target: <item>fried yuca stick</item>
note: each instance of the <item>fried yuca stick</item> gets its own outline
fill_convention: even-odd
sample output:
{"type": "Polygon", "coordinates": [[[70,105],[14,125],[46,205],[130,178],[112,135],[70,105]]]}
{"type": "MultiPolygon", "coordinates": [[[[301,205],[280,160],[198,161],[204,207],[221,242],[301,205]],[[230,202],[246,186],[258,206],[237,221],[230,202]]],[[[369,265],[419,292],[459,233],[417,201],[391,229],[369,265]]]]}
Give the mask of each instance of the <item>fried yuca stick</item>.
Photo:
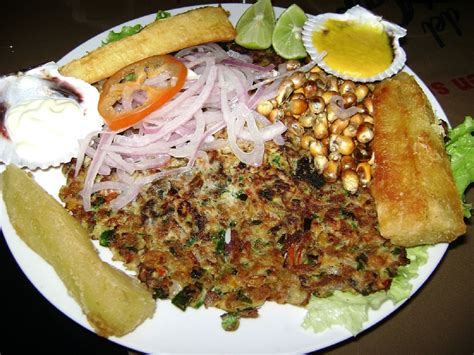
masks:
{"type": "Polygon", "coordinates": [[[121,336],[133,330],[146,319],[153,316],[156,304],[149,291],[137,281],[100,259],[84,228],[52,197],[37,184],[27,173],[15,166],[9,165],[2,175],[2,191],[9,218],[17,233],[29,247],[51,264],[68,289],[70,295],[78,302],[90,323],[100,336],[121,336]]]}
{"type": "Polygon", "coordinates": [[[148,25],[137,34],[112,42],[89,53],[80,59],[74,60],[59,69],[63,75],[79,78],[89,83],[93,83],[109,77],[122,68],[132,63],[151,56],[171,53],[192,46],[210,42],[229,41],[235,39],[235,29],[228,19],[226,11],[220,7],[203,7],[154,22],[148,25]]]}
{"type": "Polygon", "coordinates": [[[436,131],[436,121],[430,103],[414,78],[403,72],[391,79],[385,80],[376,86],[373,97],[375,134],[372,146],[375,157],[375,168],[371,191],[375,201],[381,234],[395,244],[408,247],[423,244],[431,244],[451,241],[465,233],[466,229],[463,219],[461,199],[456,189],[449,161],[442,138],[436,131]]]}

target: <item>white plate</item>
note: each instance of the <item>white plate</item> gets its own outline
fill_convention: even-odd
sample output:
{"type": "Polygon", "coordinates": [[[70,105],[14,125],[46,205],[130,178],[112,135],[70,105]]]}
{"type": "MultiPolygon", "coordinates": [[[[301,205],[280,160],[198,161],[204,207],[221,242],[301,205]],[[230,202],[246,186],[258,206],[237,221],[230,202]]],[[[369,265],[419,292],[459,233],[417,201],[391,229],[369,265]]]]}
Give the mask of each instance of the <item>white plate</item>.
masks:
{"type": "MultiPolygon", "coordinates": [[[[226,332],[222,330],[219,316],[224,312],[217,309],[188,309],[185,313],[175,307],[168,301],[158,301],[157,311],[154,317],[141,325],[133,332],[121,338],[111,337],[112,341],[132,349],[147,353],[276,353],[300,353],[318,350],[345,340],[352,335],[346,330],[336,327],[319,334],[305,330],[300,326],[306,313],[305,309],[287,305],[278,305],[274,303],[266,303],[259,312],[260,316],[256,319],[243,319],[237,332],[226,332]]],[[[3,200],[0,200],[0,223],[7,243],[15,259],[27,277],[46,299],[66,315],[87,329],[92,329],[76,302],[69,296],[66,289],[50,265],[29,249],[16,234],[7,217],[3,200]]],[[[447,244],[440,244],[429,248],[429,262],[419,269],[419,277],[412,281],[413,287],[412,295],[422,286],[441,260],[447,248],[447,244]]],[[[59,169],[52,169],[48,171],[35,173],[35,177],[46,190],[57,198],[58,189],[65,181],[59,169]]],[[[99,46],[109,30],[89,40],[73,50],[60,60],[60,65],[72,60],[99,46]]],[[[364,329],[371,327],[397,309],[400,305],[394,306],[391,302],[387,302],[377,311],[370,311],[369,319],[364,325],[364,329]]],[[[231,20],[234,24],[249,5],[239,4],[226,4],[222,6],[231,13],[231,20]]],[[[416,78],[428,97],[438,117],[447,121],[446,116],[434,97],[423,83],[416,78]]],[[[147,24],[154,20],[155,15],[149,15],[128,22],[123,25],[129,25],[138,23],[147,24]]],[[[101,258],[110,262],[110,252],[99,246],[101,258]]],[[[194,7],[170,10],[171,14],[181,13],[194,7]]],[[[276,16],[284,9],[276,8],[276,16]]],[[[407,73],[414,74],[410,69],[406,68],[407,73]]],[[[113,30],[120,30],[120,25],[113,30]]]]}

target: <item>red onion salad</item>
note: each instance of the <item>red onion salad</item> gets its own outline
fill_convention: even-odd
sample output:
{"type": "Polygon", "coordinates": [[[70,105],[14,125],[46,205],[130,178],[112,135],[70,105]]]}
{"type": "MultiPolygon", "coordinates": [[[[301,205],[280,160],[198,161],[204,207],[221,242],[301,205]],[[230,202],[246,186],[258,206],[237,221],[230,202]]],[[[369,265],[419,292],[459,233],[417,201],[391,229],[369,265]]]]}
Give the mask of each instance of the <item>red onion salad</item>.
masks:
{"type": "MultiPolygon", "coordinates": [[[[182,50],[175,55],[196,75],[188,77],[183,89],[171,100],[130,129],[123,131],[113,131],[106,127],[96,136],[89,136],[82,142],[76,165],[77,175],[86,156],[92,157],[82,189],[83,205],[86,211],[91,211],[91,195],[97,191],[110,190],[119,192],[118,197],[110,203],[112,209],[117,210],[134,200],[145,185],[169,175],[179,174],[190,170],[198,156],[206,155],[206,151],[227,147],[244,163],[256,167],[262,164],[264,153],[264,142],[271,140],[280,145],[284,144],[283,134],[287,128],[281,121],[271,122],[265,117],[257,113],[254,109],[260,100],[275,97],[280,81],[292,73],[281,66],[277,72],[273,65],[264,67],[253,64],[250,57],[233,51],[226,51],[216,44],[208,44],[182,50]],[[187,165],[177,168],[167,168],[168,163],[172,157],[187,159],[187,165]],[[98,176],[107,176],[116,171],[114,179],[95,182],[98,176]],[[225,128],[227,132],[227,140],[213,136],[225,128]],[[249,151],[244,151],[238,143],[242,141],[253,148],[249,151]],[[157,172],[150,174],[149,169],[157,172]]],[[[315,60],[297,70],[306,71],[316,65],[315,60]]]]}

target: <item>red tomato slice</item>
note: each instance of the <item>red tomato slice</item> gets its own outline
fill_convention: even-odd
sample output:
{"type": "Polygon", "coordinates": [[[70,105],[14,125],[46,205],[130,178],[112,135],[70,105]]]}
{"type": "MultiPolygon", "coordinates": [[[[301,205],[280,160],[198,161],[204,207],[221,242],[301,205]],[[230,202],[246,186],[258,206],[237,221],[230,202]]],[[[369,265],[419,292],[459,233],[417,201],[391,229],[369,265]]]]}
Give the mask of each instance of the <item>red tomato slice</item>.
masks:
{"type": "Polygon", "coordinates": [[[98,105],[98,109],[108,126],[113,130],[125,129],[132,126],[157,109],[178,93],[183,86],[187,75],[187,67],[171,55],[159,55],[150,57],[124,67],[108,79],[103,86],[98,105]]]}

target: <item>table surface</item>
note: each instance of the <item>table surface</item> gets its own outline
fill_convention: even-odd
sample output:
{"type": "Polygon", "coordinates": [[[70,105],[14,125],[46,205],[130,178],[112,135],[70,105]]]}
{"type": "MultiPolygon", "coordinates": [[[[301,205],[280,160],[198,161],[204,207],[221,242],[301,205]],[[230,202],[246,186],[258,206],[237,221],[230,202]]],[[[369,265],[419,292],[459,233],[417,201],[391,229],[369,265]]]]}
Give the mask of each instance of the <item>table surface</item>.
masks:
{"type": "MultiPolygon", "coordinates": [[[[467,234],[451,244],[443,261],[422,289],[398,311],[371,329],[347,341],[320,352],[329,354],[472,354],[474,350],[473,324],[474,314],[473,280],[474,228],[469,221],[467,234]]],[[[308,13],[336,12],[360,3],[380,15],[407,28],[408,34],[402,43],[408,58],[408,64],[431,89],[454,125],[460,123],[466,115],[474,115],[474,25],[470,18],[474,13],[474,2],[460,1],[326,1],[306,0],[295,2],[308,13]]],[[[89,38],[115,25],[159,10],[207,3],[203,1],[169,1],[129,0],[85,1],[81,0],[25,2],[7,0],[2,3],[0,50],[0,73],[4,74],[59,58],[89,38]]],[[[4,241],[0,238],[2,320],[5,327],[0,339],[0,353],[16,352],[27,346],[39,351],[114,354],[125,354],[134,350],[122,347],[92,333],[73,322],[42,297],[17,266],[4,241]]],[[[273,5],[285,7],[294,2],[273,0],[273,5]]],[[[471,203],[474,195],[472,189],[466,196],[471,203]]]]}

